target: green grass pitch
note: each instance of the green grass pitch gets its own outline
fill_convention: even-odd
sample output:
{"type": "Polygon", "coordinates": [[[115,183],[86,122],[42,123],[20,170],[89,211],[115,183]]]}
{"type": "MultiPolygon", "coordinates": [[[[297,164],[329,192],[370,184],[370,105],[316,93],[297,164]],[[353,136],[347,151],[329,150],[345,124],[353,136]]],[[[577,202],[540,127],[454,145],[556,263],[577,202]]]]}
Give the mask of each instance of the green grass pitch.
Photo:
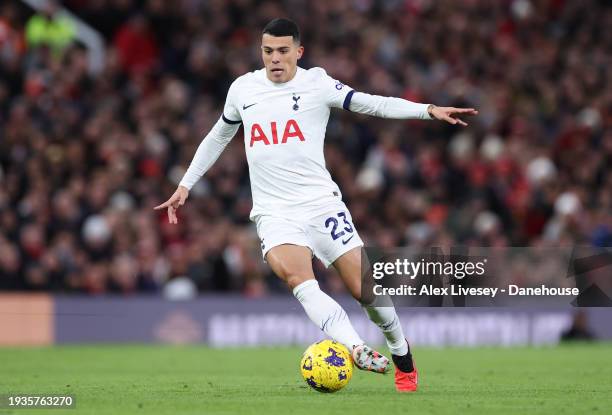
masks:
{"type": "Polygon", "coordinates": [[[328,414],[492,414],[612,414],[612,343],[591,345],[583,344],[545,348],[414,349],[414,354],[420,373],[420,389],[417,393],[397,394],[394,390],[393,375],[381,375],[356,371],[349,386],[336,394],[321,394],[310,389],[301,378],[298,367],[302,348],[212,349],[199,346],[178,347],[164,346],[118,345],[68,346],[45,348],[0,349],[0,393],[71,394],[76,397],[76,409],[0,409],[0,415],[43,414],[269,414],[311,415],[328,414]]]}

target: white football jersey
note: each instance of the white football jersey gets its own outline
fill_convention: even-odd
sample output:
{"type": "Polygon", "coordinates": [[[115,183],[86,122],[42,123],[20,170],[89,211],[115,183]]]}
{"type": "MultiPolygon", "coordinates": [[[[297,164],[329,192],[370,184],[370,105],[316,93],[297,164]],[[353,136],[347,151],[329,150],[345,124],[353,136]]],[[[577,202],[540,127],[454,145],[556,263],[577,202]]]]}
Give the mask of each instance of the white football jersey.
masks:
{"type": "Polygon", "coordinates": [[[249,169],[253,202],[251,218],[263,214],[290,216],[310,208],[323,205],[333,199],[338,200],[341,196],[339,189],[326,168],[324,157],[324,140],[331,107],[348,109],[354,90],[327,75],[326,71],[318,67],[307,70],[298,67],[295,77],[286,83],[278,84],[269,80],[264,69],[251,72],[236,79],[229,89],[223,113],[223,120],[228,123],[243,123],[245,148],[249,169]]]}

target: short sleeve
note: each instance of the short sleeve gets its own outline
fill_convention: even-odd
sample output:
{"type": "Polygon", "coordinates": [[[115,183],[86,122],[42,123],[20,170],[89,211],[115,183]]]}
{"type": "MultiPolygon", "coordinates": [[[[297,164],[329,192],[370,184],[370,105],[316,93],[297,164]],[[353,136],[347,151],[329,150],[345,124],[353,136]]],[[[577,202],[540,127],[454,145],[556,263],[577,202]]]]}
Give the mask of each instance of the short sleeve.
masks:
{"type": "Polygon", "coordinates": [[[328,75],[325,70],[319,68],[320,70],[319,81],[321,92],[326,103],[329,107],[342,108],[348,111],[352,96],[355,91],[352,88],[333,78],[328,75]]]}
{"type": "Polygon", "coordinates": [[[236,87],[237,82],[235,80],[230,87],[228,91],[223,111],[222,117],[225,122],[229,124],[238,124],[242,122],[241,116],[235,101],[236,92],[237,86],[236,87]]]}

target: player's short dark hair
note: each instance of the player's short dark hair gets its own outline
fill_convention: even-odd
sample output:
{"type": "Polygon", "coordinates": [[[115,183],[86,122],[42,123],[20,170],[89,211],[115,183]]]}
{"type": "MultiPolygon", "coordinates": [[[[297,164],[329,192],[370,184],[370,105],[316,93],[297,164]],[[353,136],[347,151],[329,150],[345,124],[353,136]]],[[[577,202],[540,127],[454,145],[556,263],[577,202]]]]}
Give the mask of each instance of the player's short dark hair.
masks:
{"type": "Polygon", "coordinates": [[[300,43],[300,34],[299,29],[296,23],[291,20],[284,18],[276,18],[269,22],[264,28],[262,33],[271,35],[277,37],[288,36],[292,36],[295,43],[300,43]]]}

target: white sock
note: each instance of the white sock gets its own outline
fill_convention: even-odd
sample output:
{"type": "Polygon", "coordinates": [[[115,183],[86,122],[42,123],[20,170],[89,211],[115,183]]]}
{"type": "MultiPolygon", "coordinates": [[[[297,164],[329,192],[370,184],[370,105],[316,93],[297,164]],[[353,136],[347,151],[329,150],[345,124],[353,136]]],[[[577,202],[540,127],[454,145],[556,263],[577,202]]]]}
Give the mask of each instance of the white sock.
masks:
{"type": "Polygon", "coordinates": [[[408,346],[398,317],[394,307],[392,306],[379,307],[375,306],[367,306],[363,305],[363,307],[371,321],[380,327],[385,337],[388,348],[393,355],[400,356],[405,356],[408,352],[408,346]]]}
{"type": "Polygon", "coordinates": [[[340,305],[333,299],[321,290],[316,280],[308,280],[296,286],[293,290],[293,294],[300,302],[309,318],[322,330],[334,340],[342,344],[352,351],[355,345],[365,344],[353,327],[346,313],[340,305]]]}

